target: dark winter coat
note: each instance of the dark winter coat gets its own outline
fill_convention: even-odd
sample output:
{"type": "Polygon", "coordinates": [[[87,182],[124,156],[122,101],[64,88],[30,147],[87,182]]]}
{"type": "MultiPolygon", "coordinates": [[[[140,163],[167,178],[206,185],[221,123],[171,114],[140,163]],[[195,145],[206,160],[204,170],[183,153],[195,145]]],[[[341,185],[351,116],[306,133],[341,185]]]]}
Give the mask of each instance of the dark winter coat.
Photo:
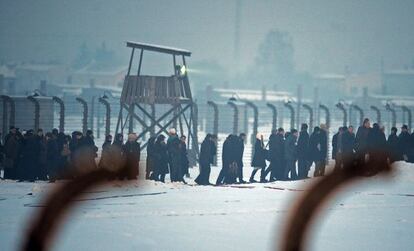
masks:
{"type": "Polygon", "coordinates": [[[155,151],[154,149],[156,137],[150,137],[149,141],[148,139],[147,149],[146,166],[146,172],[150,172],[154,171],[155,165],[155,151]]]}
{"type": "Polygon", "coordinates": [[[155,172],[158,174],[167,174],[169,173],[168,164],[169,158],[168,156],[167,145],[163,142],[156,141],[154,145],[154,149],[155,165],[155,172]]]}
{"type": "Polygon", "coordinates": [[[53,138],[47,140],[46,147],[46,153],[47,167],[47,171],[49,175],[49,178],[55,179],[57,176],[59,172],[59,166],[61,162],[59,149],[57,140],[53,138]]]}
{"type": "Polygon", "coordinates": [[[139,174],[140,150],[141,151],[139,142],[133,141],[127,141],[124,146],[124,150],[123,151],[125,155],[126,166],[127,174],[128,179],[136,179],[139,174]]]}
{"type": "Polygon", "coordinates": [[[297,160],[297,152],[296,137],[292,134],[290,134],[286,139],[284,143],[284,156],[286,160],[297,160]]]}
{"type": "Polygon", "coordinates": [[[269,138],[269,157],[270,161],[281,160],[284,158],[284,143],[285,139],[284,139],[283,135],[279,134],[272,134],[269,138]]]}
{"type": "Polygon", "coordinates": [[[308,150],[309,144],[309,135],[307,131],[306,130],[302,130],[304,131],[301,131],[297,142],[297,158],[303,160],[308,160],[310,156],[309,155],[309,148],[308,150]]]}
{"type": "Polygon", "coordinates": [[[243,162],[244,146],[244,142],[240,137],[234,138],[236,147],[237,160],[237,163],[239,167],[243,167],[243,162]]]}
{"type": "Polygon", "coordinates": [[[374,161],[375,163],[379,163],[386,164],[387,158],[387,143],[385,135],[379,128],[374,128],[369,131],[367,142],[367,149],[370,156],[370,161],[374,161]]]}
{"type": "Polygon", "coordinates": [[[200,165],[208,165],[213,163],[215,154],[216,154],[216,148],[213,141],[208,139],[205,139],[202,143],[200,148],[200,152],[199,161],[200,165]]]}
{"type": "Polygon", "coordinates": [[[170,136],[167,141],[167,145],[169,160],[170,172],[171,180],[174,181],[178,181],[181,177],[181,157],[180,150],[179,145],[180,147],[180,141],[178,137],[179,136],[173,135],[175,136],[170,136]]]}
{"type": "Polygon", "coordinates": [[[251,165],[252,165],[252,167],[260,168],[264,168],[266,167],[266,163],[267,151],[264,147],[263,141],[257,139],[255,143],[254,149],[254,153],[251,165]]]}
{"type": "Polygon", "coordinates": [[[40,148],[39,143],[33,135],[28,135],[23,139],[20,154],[19,169],[20,177],[25,180],[34,180],[40,175],[38,171],[39,156],[40,148]]]}
{"type": "Polygon", "coordinates": [[[358,129],[355,140],[355,144],[354,148],[357,154],[361,156],[365,155],[366,154],[368,150],[368,146],[367,142],[368,138],[368,135],[371,129],[372,128],[368,128],[361,126],[358,129]]]}
{"type": "Polygon", "coordinates": [[[180,140],[179,148],[180,152],[180,161],[182,169],[182,175],[188,173],[189,165],[188,155],[187,151],[187,147],[186,143],[180,140]]]}
{"type": "Polygon", "coordinates": [[[322,156],[321,145],[321,136],[320,132],[313,132],[310,137],[309,140],[309,151],[308,149],[309,156],[309,160],[317,162],[316,161],[324,160],[323,159],[325,158],[322,156]]]}
{"type": "Polygon", "coordinates": [[[6,138],[4,147],[5,161],[5,167],[8,168],[14,168],[16,163],[19,156],[19,153],[20,143],[16,135],[7,134],[9,135],[6,138]]]}
{"type": "Polygon", "coordinates": [[[354,149],[355,141],[353,134],[347,131],[346,131],[341,134],[341,139],[342,143],[341,150],[343,154],[352,154],[354,149]]]}
{"type": "Polygon", "coordinates": [[[333,136],[332,141],[332,159],[336,160],[336,156],[338,151],[338,138],[340,133],[338,132],[333,136]]]}
{"type": "Polygon", "coordinates": [[[401,132],[398,138],[399,149],[401,156],[405,155],[408,157],[409,157],[412,146],[410,134],[407,132],[401,132]]]}
{"type": "Polygon", "coordinates": [[[399,146],[399,142],[398,137],[395,133],[391,133],[393,134],[390,134],[387,141],[387,145],[390,156],[391,163],[392,162],[402,160],[402,157],[401,152],[399,146]]]}
{"type": "Polygon", "coordinates": [[[239,152],[237,148],[238,143],[238,136],[234,135],[230,135],[224,142],[223,145],[222,158],[223,166],[227,168],[231,163],[235,162],[237,163],[239,159],[239,152]]]}
{"type": "Polygon", "coordinates": [[[328,145],[327,132],[324,130],[320,130],[320,157],[321,159],[319,160],[325,160],[327,158],[328,154],[328,145]]]}

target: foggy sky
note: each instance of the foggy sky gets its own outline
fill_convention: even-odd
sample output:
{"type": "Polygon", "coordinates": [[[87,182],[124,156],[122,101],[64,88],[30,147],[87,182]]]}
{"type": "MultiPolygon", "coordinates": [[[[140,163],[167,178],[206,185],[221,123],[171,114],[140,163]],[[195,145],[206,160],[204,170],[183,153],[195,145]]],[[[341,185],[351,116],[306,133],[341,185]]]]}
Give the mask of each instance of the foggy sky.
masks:
{"type": "MultiPolygon", "coordinates": [[[[215,60],[227,68],[234,68],[234,45],[236,0],[195,1],[185,0],[164,1],[160,0],[151,1],[123,0],[114,1],[84,0],[38,0],[34,1],[20,0],[0,0],[0,60],[31,60],[44,61],[52,59],[68,62],[74,58],[80,45],[84,42],[91,47],[97,47],[105,40],[107,47],[114,50],[123,58],[126,66],[129,52],[125,47],[124,41],[130,40],[161,44],[188,49],[194,53],[190,61],[215,60]]],[[[355,72],[379,70],[381,57],[383,56],[386,68],[402,68],[406,65],[410,65],[414,56],[414,1],[410,0],[353,0],[273,1],[269,0],[255,1],[242,0],[240,28],[240,68],[250,67],[254,62],[258,46],[269,30],[276,29],[289,32],[293,39],[295,51],[295,65],[298,70],[319,73],[333,72],[342,73],[346,65],[355,72]]]]}

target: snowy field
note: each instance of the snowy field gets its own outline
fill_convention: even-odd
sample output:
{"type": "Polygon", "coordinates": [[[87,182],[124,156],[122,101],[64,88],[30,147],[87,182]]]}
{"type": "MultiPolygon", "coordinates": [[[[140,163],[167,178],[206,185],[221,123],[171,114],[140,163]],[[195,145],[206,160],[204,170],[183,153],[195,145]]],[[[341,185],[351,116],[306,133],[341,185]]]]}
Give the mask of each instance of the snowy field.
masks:
{"type": "MultiPolygon", "coordinates": [[[[88,200],[79,204],[71,213],[54,243],[53,250],[219,250],[277,250],[277,246],[287,214],[293,202],[314,179],[302,181],[248,185],[244,188],[228,187],[194,186],[167,183],[163,184],[150,181],[141,181],[124,184],[118,182],[86,192],[84,196],[88,200]]],[[[328,206],[315,226],[311,231],[312,235],[308,243],[308,250],[414,250],[414,165],[400,162],[389,180],[379,176],[367,179],[364,183],[348,188],[328,206]]],[[[27,230],[29,220],[33,218],[48,190],[60,184],[36,183],[17,183],[9,181],[0,181],[0,250],[17,250],[23,234],[27,230]]],[[[190,184],[194,184],[193,179],[199,171],[195,167],[191,174],[190,184]]],[[[213,167],[211,182],[217,176],[219,168],[213,167]]],[[[245,168],[245,177],[249,176],[250,168],[245,168]]]]}

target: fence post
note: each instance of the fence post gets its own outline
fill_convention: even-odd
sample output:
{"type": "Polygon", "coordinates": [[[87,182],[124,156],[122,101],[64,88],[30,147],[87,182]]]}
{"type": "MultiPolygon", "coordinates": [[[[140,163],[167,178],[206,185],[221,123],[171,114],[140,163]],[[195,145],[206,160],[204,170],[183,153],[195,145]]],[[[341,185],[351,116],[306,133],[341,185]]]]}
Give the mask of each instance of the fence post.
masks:
{"type": "Polygon", "coordinates": [[[313,111],[312,107],[307,104],[302,104],[302,107],[306,109],[309,113],[309,124],[310,132],[314,131],[313,130],[314,120],[313,111]]]}
{"type": "Polygon", "coordinates": [[[83,134],[86,134],[87,130],[88,108],[87,102],[82,98],[78,97],[77,96],[76,101],[77,101],[82,105],[83,109],[82,127],[82,130],[83,134]]]}
{"type": "Polygon", "coordinates": [[[291,114],[290,122],[290,126],[291,128],[289,129],[294,129],[295,125],[295,111],[293,107],[291,102],[287,102],[283,105],[286,107],[290,110],[290,116],[291,114]]]}
{"type": "Polygon", "coordinates": [[[227,104],[232,108],[233,108],[234,113],[233,120],[233,134],[237,135],[238,131],[239,112],[237,105],[234,102],[230,101],[227,104]]]}
{"type": "Polygon", "coordinates": [[[376,112],[377,119],[377,123],[380,124],[381,124],[381,113],[379,108],[375,106],[374,107],[373,105],[369,107],[376,112]]]}
{"type": "Polygon", "coordinates": [[[0,99],[1,97],[3,100],[3,137],[5,137],[8,131],[7,128],[7,117],[9,118],[8,125],[11,126],[15,126],[15,105],[14,101],[10,96],[4,95],[0,95],[0,99]],[[7,104],[9,105],[10,109],[10,115],[8,116],[7,108],[7,104]]]}
{"type": "Polygon", "coordinates": [[[402,109],[404,113],[407,113],[408,117],[408,129],[411,130],[412,120],[412,113],[410,109],[406,106],[402,105],[404,106],[401,106],[402,109]]]}
{"type": "Polygon", "coordinates": [[[358,126],[362,125],[364,118],[364,114],[363,110],[360,106],[353,104],[352,103],[351,107],[359,112],[359,124],[358,126]]]}
{"type": "MultiPolygon", "coordinates": [[[[98,100],[99,102],[105,106],[106,112],[105,130],[105,136],[109,135],[110,133],[110,118],[111,111],[109,102],[104,98],[100,97],[98,100]]],[[[98,121],[99,123],[99,120],[98,121]]],[[[99,125],[98,126],[99,128],[99,125]]]]}
{"type": "Polygon", "coordinates": [[[388,102],[385,106],[386,110],[390,112],[391,112],[392,118],[392,127],[396,127],[396,112],[394,108],[393,109],[389,103],[388,102]]]}
{"type": "Polygon", "coordinates": [[[270,103],[265,104],[271,109],[272,113],[272,130],[276,130],[277,128],[277,111],[276,107],[272,104],[270,103]]]}
{"type": "Polygon", "coordinates": [[[211,101],[208,101],[207,104],[211,107],[212,107],[214,112],[213,119],[213,134],[217,136],[218,134],[219,117],[219,111],[218,106],[215,102],[211,101]]]}
{"type": "Polygon", "coordinates": [[[322,104],[321,105],[320,103],[319,108],[325,112],[325,123],[328,129],[329,127],[330,129],[330,112],[328,107],[322,104]]]}
{"type": "Polygon", "coordinates": [[[64,133],[64,129],[65,113],[65,106],[63,100],[58,97],[54,96],[53,98],[52,96],[52,100],[58,104],[60,108],[59,115],[59,131],[63,133],[64,133]]]}
{"type": "Polygon", "coordinates": [[[34,131],[37,132],[38,128],[39,130],[40,114],[40,105],[38,100],[32,96],[28,96],[27,99],[33,103],[35,109],[34,116],[34,131]]]}
{"type": "Polygon", "coordinates": [[[336,107],[343,112],[343,126],[346,126],[347,124],[348,119],[347,116],[347,112],[343,104],[342,103],[338,103],[337,102],[336,107]]]}
{"type": "MultiPolygon", "coordinates": [[[[257,133],[258,133],[258,107],[256,105],[249,101],[245,101],[247,107],[249,107],[253,109],[254,118],[253,123],[253,132],[251,138],[251,144],[254,145],[257,133]]],[[[247,133],[247,132],[248,131],[244,132],[247,133]]]]}

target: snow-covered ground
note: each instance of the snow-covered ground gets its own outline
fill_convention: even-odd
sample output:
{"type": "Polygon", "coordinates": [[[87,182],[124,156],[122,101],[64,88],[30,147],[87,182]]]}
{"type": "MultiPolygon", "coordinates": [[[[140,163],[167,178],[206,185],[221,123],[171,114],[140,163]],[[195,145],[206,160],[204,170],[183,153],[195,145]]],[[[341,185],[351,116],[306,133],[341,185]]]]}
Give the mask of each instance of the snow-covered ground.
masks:
{"type": "MultiPolygon", "coordinates": [[[[248,188],[197,186],[167,183],[163,184],[150,181],[141,181],[124,184],[118,182],[86,192],[84,197],[91,199],[79,204],[69,217],[54,242],[53,250],[277,250],[275,243],[278,243],[287,215],[292,203],[314,179],[302,181],[247,185],[248,188]]],[[[414,165],[400,162],[389,180],[379,176],[370,178],[362,183],[348,188],[328,206],[311,232],[313,233],[308,243],[309,250],[414,250],[414,165]]],[[[36,183],[18,183],[10,181],[0,181],[0,250],[17,250],[22,237],[48,190],[60,184],[36,183]]],[[[213,167],[211,182],[217,177],[219,168],[213,167]]],[[[196,177],[198,170],[193,169],[188,183],[193,184],[192,178],[196,177]]],[[[250,168],[245,168],[245,177],[249,176],[250,168]]]]}

